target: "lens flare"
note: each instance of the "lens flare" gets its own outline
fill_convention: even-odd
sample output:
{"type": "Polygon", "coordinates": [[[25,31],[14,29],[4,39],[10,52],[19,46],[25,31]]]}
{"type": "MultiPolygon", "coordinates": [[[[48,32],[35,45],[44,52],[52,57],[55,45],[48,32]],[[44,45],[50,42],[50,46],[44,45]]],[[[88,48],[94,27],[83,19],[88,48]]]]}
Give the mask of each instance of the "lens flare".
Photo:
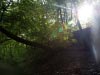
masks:
{"type": "Polygon", "coordinates": [[[95,58],[98,64],[99,62],[100,64],[100,13],[99,15],[100,11],[100,7],[99,3],[96,3],[94,6],[94,7],[93,11],[94,9],[92,23],[91,28],[91,32],[92,36],[91,34],[92,39],[92,43],[93,47],[92,45],[93,52],[95,56],[95,58]]]}
{"type": "Polygon", "coordinates": [[[96,48],[95,50],[94,44],[92,47],[95,59],[96,59],[96,62],[98,62],[97,55],[96,48]]]}
{"type": "Polygon", "coordinates": [[[81,23],[83,24],[88,22],[89,20],[90,18],[91,20],[93,10],[93,6],[88,4],[89,3],[85,3],[79,7],[78,10],[78,17],[81,23]]]}

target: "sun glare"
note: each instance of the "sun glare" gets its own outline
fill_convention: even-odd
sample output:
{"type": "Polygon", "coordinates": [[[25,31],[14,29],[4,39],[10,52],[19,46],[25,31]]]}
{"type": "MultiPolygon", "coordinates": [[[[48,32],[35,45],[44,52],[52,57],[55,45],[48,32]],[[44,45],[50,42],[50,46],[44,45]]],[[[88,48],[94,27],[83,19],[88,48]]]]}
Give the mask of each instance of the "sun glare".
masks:
{"type": "Polygon", "coordinates": [[[82,24],[86,23],[92,18],[93,6],[86,3],[82,5],[78,8],[78,17],[80,21],[82,24]]]}

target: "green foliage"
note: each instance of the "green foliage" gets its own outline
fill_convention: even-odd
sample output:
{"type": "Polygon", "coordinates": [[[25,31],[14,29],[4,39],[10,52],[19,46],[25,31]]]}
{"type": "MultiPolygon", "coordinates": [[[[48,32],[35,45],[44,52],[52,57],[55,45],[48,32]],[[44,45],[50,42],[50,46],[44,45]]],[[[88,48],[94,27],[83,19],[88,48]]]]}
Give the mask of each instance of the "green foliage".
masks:
{"type": "Polygon", "coordinates": [[[24,55],[26,51],[26,45],[21,44],[14,41],[14,40],[10,40],[6,42],[1,45],[0,46],[1,51],[0,52],[0,58],[3,59],[4,62],[7,62],[11,64],[14,64],[22,62],[24,59],[23,60],[24,56],[24,55]]]}
{"type": "MultiPolygon", "coordinates": [[[[44,2],[41,0],[16,0],[18,1],[13,1],[8,8],[5,13],[3,17],[3,21],[0,24],[0,26],[2,26],[6,29],[14,34],[16,34],[15,35],[28,40],[37,42],[43,44],[50,45],[48,46],[54,45],[55,47],[55,42],[54,44],[55,40],[57,44],[56,45],[62,46],[66,46],[67,43],[65,42],[74,41],[74,42],[76,41],[71,39],[73,39],[73,35],[72,32],[76,29],[74,28],[66,22],[62,23],[60,19],[59,18],[57,10],[58,8],[59,7],[55,7],[54,4],[62,2],[62,5],[65,5],[63,4],[65,0],[61,1],[62,0],[45,0],[45,2],[44,2]],[[47,44],[50,42],[52,42],[51,44],[47,44]]],[[[5,62],[7,62],[11,64],[16,64],[22,67],[24,66],[22,65],[29,65],[31,63],[35,66],[36,63],[40,61],[40,59],[44,58],[44,53],[46,54],[44,50],[28,46],[15,41],[16,40],[11,39],[4,35],[5,34],[0,33],[0,42],[1,40],[0,44],[0,58],[5,62]],[[5,41],[1,41],[3,40],[5,41]]],[[[2,7],[4,7],[8,4],[7,0],[1,0],[0,3],[1,3],[0,8],[0,16],[2,12],[2,7]]],[[[70,15],[68,14],[67,16],[69,17],[70,15]]],[[[69,2],[71,0],[67,1],[69,2]]],[[[25,68],[28,69],[30,68],[25,68]]],[[[76,28],[77,30],[77,27],[76,28]]]]}

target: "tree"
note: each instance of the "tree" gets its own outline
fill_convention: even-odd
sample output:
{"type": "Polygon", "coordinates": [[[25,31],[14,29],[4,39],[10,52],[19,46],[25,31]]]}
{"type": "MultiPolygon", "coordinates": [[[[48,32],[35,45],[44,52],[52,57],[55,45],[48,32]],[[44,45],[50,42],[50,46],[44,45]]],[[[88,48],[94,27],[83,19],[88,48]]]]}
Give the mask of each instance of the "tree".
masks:
{"type": "MultiPolygon", "coordinates": [[[[1,0],[0,3],[0,45],[1,52],[0,50],[0,58],[7,62],[9,62],[12,64],[13,62],[18,64],[26,62],[27,61],[30,65],[30,62],[35,63],[39,62],[40,58],[42,61],[42,57],[47,53],[47,50],[49,55],[50,51],[53,53],[51,49],[52,49],[51,47],[55,40],[57,40],[57,45],[59,41],[61,41],[65,42],[72,38],[72,33],[71,33],[73,30],[71,24],[68,24],[69,21],[72,21],[72,10],[67,9],[72,6],[69,5],[74,3],[71,3],[71,0],[33,0],[1,0]],[[49,40],[51,43],[51,41],[53,42],[52,44],[48,44],[49,40]],[[26,55],[26,59],[25,57],[26,55]]],[[[61,43],[60,44],[61,46],[61,43]]]]}

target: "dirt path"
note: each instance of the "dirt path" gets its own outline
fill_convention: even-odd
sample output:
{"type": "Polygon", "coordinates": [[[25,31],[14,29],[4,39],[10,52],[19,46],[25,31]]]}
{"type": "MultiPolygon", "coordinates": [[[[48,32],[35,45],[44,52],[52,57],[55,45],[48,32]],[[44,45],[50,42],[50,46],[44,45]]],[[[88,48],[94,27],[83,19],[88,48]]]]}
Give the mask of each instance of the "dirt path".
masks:
{"type": "Polygon", "coordinates": [[[50,60],[40,67],[40,71],[41,70],[38,74],[37,72],[37,75],[100,75],[100,69],[98,65],[96,63],[94,57],[92,53],[92,51],[85,50],[81,49],[74,48],[72,49],[67,50],[65,49],[63,50],[58,52],[58,53],[54,55],[56,56],[53,56],[50,60]]]}

